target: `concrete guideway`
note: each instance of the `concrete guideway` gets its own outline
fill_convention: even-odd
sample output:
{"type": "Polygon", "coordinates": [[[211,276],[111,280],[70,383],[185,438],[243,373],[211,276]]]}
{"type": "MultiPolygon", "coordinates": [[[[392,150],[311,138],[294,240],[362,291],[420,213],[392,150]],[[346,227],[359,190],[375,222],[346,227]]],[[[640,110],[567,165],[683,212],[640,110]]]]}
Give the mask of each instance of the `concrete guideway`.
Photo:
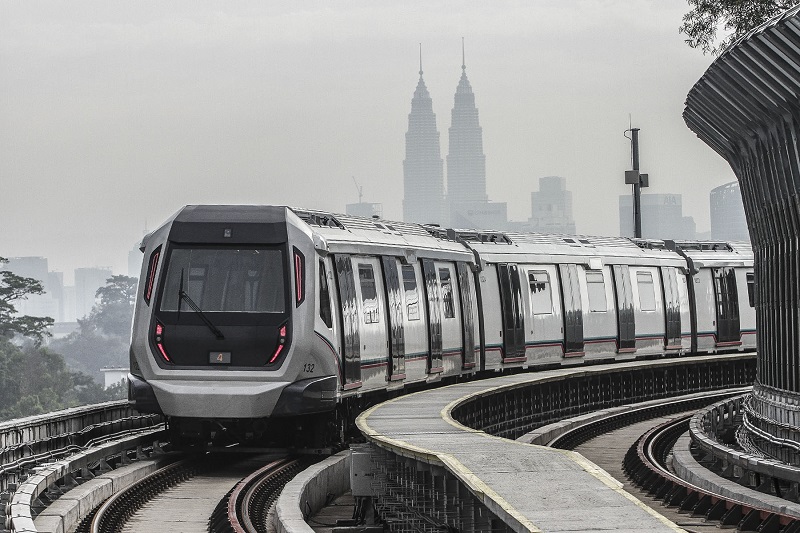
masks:
{"type": "MultiPolygon", "coordinates": [[[[455,479],[492,514],[514,531],[588,531],[611,528],[617,531],[677,531],[681,529],[622,489],[622,485],[601,469],[578,454],[512,441],[463,426],[453,418],[452,411],[469,400],[554,380],[562,381],[620,370],[707,362],[715,359],[753,357],[740,355],[700,357],[680,360],[648,361],[531,373],[465,383],[401,397],[379,405],[362,414],[358,420],[359,428],[371,442],[389,453],[418,463],[421,468],[415,475],[429,467],[435,479],[437,468],[455,479]]],[[[431,512],[451,516],[465,511],[444,508],[436,509],[434,504],[431,512]]],[[[454,519],[476,520],[473,510],[465,512],[472,515],[454,519]]],[[[459,489],[451,486],[449,495],[457,499],[459,489]]],[[[447,494],[448,482],[446,478],[441,484],[447,494]]]]}

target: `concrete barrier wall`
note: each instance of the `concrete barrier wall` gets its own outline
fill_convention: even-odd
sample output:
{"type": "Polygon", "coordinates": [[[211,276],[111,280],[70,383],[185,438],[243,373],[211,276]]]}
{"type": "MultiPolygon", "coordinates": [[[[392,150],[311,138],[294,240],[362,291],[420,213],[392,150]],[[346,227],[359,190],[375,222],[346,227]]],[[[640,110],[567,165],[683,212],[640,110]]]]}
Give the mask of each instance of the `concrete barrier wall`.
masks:
{"type": "Polygon", "coordinates": [[[328,500],[330,494],[337,497],[350,490],[350,451],[344,451],[310,467],[294,478],[283,490],[276,504],[275,512],[273,516],[273,524],[278,533],[313,533],[313,529],[306,523],[306,518],[314,514],[322,508],[328,500]]]}

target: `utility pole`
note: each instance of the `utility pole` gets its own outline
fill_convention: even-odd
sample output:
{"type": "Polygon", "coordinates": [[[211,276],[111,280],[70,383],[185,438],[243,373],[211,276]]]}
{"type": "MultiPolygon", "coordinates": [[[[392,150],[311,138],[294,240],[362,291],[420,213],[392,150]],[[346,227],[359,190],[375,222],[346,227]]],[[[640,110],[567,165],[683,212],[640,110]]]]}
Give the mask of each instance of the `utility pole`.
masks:
{"type": "Polygon", "coordinates": [[[631,140],[632,160],[633,169],[625,172],[625,183],[633,185],[634,238],[642,238],[641,219],[641,188],[649,186],[649,178],[648,174],[640,174],[639,161],[639,149],[638,136],[639,128],[631,128],[625,131],[631,133],[630,140],[631,140]]]}

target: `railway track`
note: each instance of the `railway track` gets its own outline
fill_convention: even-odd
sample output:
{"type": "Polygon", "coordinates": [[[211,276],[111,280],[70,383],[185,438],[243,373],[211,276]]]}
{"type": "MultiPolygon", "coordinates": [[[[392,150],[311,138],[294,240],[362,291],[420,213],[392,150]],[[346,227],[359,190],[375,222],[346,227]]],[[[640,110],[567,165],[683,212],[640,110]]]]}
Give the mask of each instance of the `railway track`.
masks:
{"type": "Polygon", "coordinates": [[[308,459],[259,455],[206,454],[201,456],[181,458],[145,477],[133,485],[109,498],[89,514],[77,527],[76,533],[115,533],[177,529],[185,531],[238,532],[267,532],[267,512],[285,484],[310,463],[308,459]]]}
{"type": "Polygon", "coordinates": [[[800,533],[800,520],[792,516],[779,513],[742,502],[732,498],[710,492],[679,478],[672,473],[668,465],[668,457],[677,439],[687,431],[691,415],[685,415],[655,427],[640,437],[628,451],[623,462],[623,469],[634,484],[665,505],[694,516],[699,516],[710,522],[717,522],[720,527],[734,527],[739,531],[756,531],[762,533],[800,533]]]}

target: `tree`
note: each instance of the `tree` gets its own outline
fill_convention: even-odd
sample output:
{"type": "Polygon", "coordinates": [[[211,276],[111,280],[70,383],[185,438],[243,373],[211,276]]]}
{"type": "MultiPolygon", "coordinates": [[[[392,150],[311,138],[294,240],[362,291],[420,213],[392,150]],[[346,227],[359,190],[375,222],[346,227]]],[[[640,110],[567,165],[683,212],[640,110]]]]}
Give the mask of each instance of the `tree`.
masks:
{"type": "Polygon", "coordinates": [[[9,340],[0,338],[0,420],[34,415],[84,404],[124,398],[127,392],[127,385],[121,384],[105,389],[89,376],[68,370],[62,356],[47,349],[29,344],[22,347],[12,344],[9,340]]]}
{"type": "Polygon", "coordinates": [[[692,9],[683,18],[683,23],[678,30],[689,38],[684,40],[691,48],[700,48],[704,54],[709,53],[718,55],[737,39],[785,10],[797,4],[799,0],[687,0],[692,9]],[[717,33],[720,27],[726,32],[731,32],[728,36],[718,40],[717,33]]]}
{"type": "Polygon", "coordinates": [[[97,290],[98,303],[86,318],[78,320],[79,330],[62,339],[53,341],[50,345],[51,349],[63,355],[71,368],[88,374],[99,380],[103,380],[100,369],[104,367],[127,366],[131,325],[137,292],[137,279],[130,277],[118,275],[108,278],[106,285],[97,290]]]}
{"type": "MultiPolygon", "coordinates": [[[[53,324],[53,319],[48,317],[16,316],[16,308],[13,302],[25,299],[30,295],[42,295],[44,291],[40,281],[30,278],[21,277],[9,271],[0,271],[0,337],[10,338],[17,334],[32,338],[37,345],[41,344],[44,338],[50,335],[47,328],[53,324]]],[[[6,258],[0,257],[0,267],[8,263],[6,258]]]]}
{"type": "Polygon", "coordinates": [[[107,279],[107,284],[97,290],[96,295],[100,300],[99,304],[93,309],[89,317],[93,325],[109,335],[115,335],[125,339],[129,336],[134,306],[136,299],[138,279],[122,275],[116,275],[107,279]]]}

